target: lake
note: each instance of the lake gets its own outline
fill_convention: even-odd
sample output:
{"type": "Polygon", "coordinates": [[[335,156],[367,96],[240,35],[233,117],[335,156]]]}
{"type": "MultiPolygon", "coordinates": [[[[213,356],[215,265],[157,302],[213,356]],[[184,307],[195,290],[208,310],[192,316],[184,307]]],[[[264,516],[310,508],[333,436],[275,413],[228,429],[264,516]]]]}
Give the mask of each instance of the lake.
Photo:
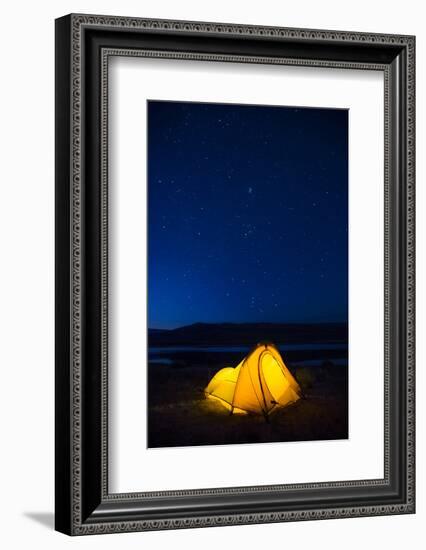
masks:
{"type": "MultiPolygon", "coordinates": [[[[148,349],[148,358],[150,363],[160,363],[172,365],[177,362],[190,364],[208,362],[220,362],[228,359],[234,361],[238,361],[250,352],[252,347],[244,345],[220,346],[199,346],[184,345],[180,346],[153,346],[148,349]]],[[[334,360],[335,364],[347,364],[347,344],[340,342],[318,343],[309,343],[278,344],[277,348],[283,356],[284,360],[291,360],[292,362],[309,361],[311,366],[318,365],[327,360],[334,360]]]]}
{"type": "MultiPolygon", "coordinates": [[[[252,349],[250,346],[240,346],[175,346],[149,347],[149,355],[169,355],[170,353],[185,352],[228,353],[234,353],[238,352],[247,353],[252,349]]],[[[307,343],[303,344],[299,343],[291,344],[276,344],[277,349],[283,352],[287,351],[302,350],[344,350],[348,347],[346,343],[331,343],[307,343]]]]}

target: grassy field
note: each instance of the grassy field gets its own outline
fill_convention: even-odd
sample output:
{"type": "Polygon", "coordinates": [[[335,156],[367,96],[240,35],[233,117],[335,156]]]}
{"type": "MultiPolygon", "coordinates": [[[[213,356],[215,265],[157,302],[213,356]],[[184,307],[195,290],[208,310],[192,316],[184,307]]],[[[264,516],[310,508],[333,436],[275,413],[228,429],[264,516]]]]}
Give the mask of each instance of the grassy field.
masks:
{"type": "Polygon", "coordinates": [[[150,363],[148,369],[148,447],[165,447],[203,445],[343,439],[348,438],[348,386],[347,367],[328,361],[319,366],[288,366],[296,378],[304,393],[304,398],[289,406],[279,410],[269,417],[269,422],[257,415],[231,415],[219,402],[205,398],[203,390],[215,372],[224,366],[235,363],[224,362],[224,358],[218,353],[192,353],[181,356],[174,364],[150,363]]]}

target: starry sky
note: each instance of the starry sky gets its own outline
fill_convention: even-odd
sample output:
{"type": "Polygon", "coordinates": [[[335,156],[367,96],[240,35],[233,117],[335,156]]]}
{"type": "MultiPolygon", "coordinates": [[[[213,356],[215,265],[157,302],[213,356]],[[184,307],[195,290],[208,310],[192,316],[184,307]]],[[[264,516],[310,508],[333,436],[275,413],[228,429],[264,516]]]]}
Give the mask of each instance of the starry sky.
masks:
{"type": "Polygon", "coordinates": [[[153,328],[173,328],[197,322],[287,322],[291,323],[347,321],[348,309],[348,110],[180,102],[148,101],[148,327],[153,328]]]}

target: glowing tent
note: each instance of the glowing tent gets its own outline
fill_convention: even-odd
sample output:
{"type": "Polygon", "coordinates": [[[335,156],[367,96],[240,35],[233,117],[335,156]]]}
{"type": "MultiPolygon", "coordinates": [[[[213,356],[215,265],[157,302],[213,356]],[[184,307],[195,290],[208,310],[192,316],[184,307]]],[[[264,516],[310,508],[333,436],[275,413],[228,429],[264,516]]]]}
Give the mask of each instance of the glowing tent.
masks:
{"type": "Polygon", "coordinates": [[[298,400],[301,395],[300,387],[284,363],[277,348],[271,344],[259,344],[236,368],[224,368],[217,372],[204,391],[207,398],[219,400],[231,413],[253,413],[262,414],[266,416],[278,408],[283,407],[298,400]]]}

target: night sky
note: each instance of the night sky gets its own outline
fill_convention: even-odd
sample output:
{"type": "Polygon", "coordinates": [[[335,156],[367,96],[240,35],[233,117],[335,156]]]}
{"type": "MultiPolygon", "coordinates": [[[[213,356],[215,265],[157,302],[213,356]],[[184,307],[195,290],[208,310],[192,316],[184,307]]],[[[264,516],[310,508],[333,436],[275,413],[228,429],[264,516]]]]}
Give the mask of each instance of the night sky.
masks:
{"type": "Polygon", "coordinates": [[[173,328],[197,322],[324,322],[348,321],[348,114],[347,110],[148,101],[148,327],[153,328],[173,328]]]}

